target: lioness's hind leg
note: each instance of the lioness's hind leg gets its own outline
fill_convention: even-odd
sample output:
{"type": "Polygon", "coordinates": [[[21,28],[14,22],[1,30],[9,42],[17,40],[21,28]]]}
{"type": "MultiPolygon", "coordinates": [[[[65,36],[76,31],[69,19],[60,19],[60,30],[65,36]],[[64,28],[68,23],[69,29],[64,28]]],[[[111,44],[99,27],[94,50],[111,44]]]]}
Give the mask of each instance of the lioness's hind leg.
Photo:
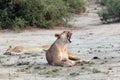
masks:
{"type": "Polygon", "coordinates": [[[73,60],[77,62],[77,63],[80,62],[84,62],[88,63],[90,61],[84,58],[82,58],[70,52],[68,52],[69,58],[71,60],[73,60]]]}
{"type": "Polygon", "coordinates": [[[56,66],[62,66],[63,67],[64,66],[64,62],[58,61],[56,61],[51,63],[53,64],[51,65],[56,66]]]}
{"type": "Polygon", "coordinates": [[[65,62],[64,65],[65,66],[71,67],[77,64],[75,63],[77,62],[70,60],[69,60],[65,62]]]}
{"type": "Polygon", "coordinates": [[[72,60],[80,60],[80,57],[70,52],[68,52],[69,59],[72,60]]]}

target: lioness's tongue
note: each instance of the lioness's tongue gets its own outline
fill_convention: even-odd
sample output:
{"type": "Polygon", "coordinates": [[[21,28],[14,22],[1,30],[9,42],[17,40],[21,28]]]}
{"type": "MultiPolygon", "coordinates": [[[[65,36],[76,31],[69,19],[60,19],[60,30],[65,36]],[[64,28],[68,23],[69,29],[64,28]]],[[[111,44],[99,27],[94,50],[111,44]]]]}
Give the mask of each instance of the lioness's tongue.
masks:
{"type": "Polygon", "coordinates": [[[67,35],[68,40],[71,44],[71,40],[70,40],[72,35],[73,34],[69,32],[67,35]]]}
{"type": "Polygon", "coordinates": [[[68,40],[71,44],[71,35],[68,36],[68,40]]]}

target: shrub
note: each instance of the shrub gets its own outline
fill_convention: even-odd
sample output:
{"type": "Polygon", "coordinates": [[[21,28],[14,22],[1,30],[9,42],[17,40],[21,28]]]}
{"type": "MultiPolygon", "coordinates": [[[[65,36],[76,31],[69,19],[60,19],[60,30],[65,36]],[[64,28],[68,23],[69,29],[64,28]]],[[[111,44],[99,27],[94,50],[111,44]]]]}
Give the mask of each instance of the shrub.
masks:
{"type": "Polygon", "coordinates": [[[9,0],[0,0],[0,27],[3,28],[9,28],[11,24],[12,19],[14,15],[13,16],[12,11],[10,11],[12,7],[11,6],[11,1],[9,0]]]}
{"type": "MultiPolygon", "coordinates": [[[[63,20],[63,18],[67,19],[69,15],[67,8],[62,0],[26,0],[23,4],[25,5],[20,6],[23,8],[21,8],[23,11],[22,10],[23,16],[25,19],[26,20],[28,21],[30,25],[35,25],[46,28],[53,26],[53,25],[62,24],[66,21],[63,20]]],[[[22,12],[18,13],[21,14],[21,13],[22,12]]]]}
{"type": "Polygon", "coordinates": [[[103,23],[114,22],[119,22],[120,20],[120,0],[107,0],[107,2],[105,6],[107,7],[105,8],[100,12],[99,13],[99,17],[100,15],[101,21],[105,22],[103,23]]]}
{"type": "Polygon", "coordinates": [[[100,0],[100,5],[105,6],[107,2],[107,0],[100,0]]]}
{"type": "Polygon", "coordinates": [[[64,2],[61,0],[1,0],[0,3],[0,27],[3,29],[10,28],[15,29],[22,28],[27,25],[26,24],[27,21],[28,25],[32,26],[36,25],[35,26],[43,27],[44,28],[48,28],[54,25],[61,24],[67,23],[66,22],[70,15],[69,14],[67,7],[66,7],[64,2]],[[67,20],[64,20],[65,19],[67,20]]]}
{"type": "Polygon", "coordinates": [[[13,24],[13,30],[18,31],[21,29],[24,29],[26,27],[27,23],[28,22],[21,18],[15,18],[15,21],[14,19],[12,26],[13,24]]]}
{"type": "Polygon", "coordinates": [[[55,25],[64,24],[66,24],[69,19],[71,13],[73,13],[84,12],[85,8],[85,1],[83,0],[0,0],[0,27],[1,29],[5,29],[7,28],[17,30],[22,29],[27,27],[25,26],[35,26],[43,28],[49,28],[55,25]]]}
{"type": "Polygon", "coordinates": [[[86,4],[85,0],[63,0],[69,9],[70,12],[74,13],[78,13],[85,12],[86,8],[86,4]]]}

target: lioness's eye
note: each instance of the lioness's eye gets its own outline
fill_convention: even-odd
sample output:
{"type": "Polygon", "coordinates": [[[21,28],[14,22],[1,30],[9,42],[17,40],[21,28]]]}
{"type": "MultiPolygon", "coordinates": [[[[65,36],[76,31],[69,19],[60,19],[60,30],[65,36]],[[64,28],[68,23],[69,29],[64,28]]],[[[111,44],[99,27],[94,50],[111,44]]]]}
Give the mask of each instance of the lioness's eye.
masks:
{"type": "Polygon", "coordinates": [[[65,32],[66,31],[62,32],[65,33],[65,32]]]}

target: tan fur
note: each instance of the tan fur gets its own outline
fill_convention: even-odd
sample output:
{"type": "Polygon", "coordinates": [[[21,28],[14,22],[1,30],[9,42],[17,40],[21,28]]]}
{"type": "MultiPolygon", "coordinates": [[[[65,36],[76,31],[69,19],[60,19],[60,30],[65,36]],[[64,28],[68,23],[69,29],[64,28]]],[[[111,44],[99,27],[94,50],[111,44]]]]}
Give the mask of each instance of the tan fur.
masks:
{"type": "Polygon", "coordinates": [[[39,52],[44,50],[48,50],[49,47],[51,47],[46,45],[46,46],[30,47],[18,46],[17,46],[13,48],[11,45],[9,47],[4,54],[6,55],[10,55],[21,54],[29,54],[35,52],[39,52]]]}
{"type": "Polygon", "coordinates": [[[78,59],[80,61],[84,61],[86,60],[82,59],[78,56],[74,55],[74,54],[69,52],[67,48],[67,44],[71,42],[69,41],[67,35],[72,33],[69,31],[64,31],[64,32],[60,34],[56,34],[54,35],[58,38],[57,39],[51,46],[47,51],[46,54],[46,58],[48,62],[48,64],[58,66],[72,66],[76,65],[78,59]]]}

